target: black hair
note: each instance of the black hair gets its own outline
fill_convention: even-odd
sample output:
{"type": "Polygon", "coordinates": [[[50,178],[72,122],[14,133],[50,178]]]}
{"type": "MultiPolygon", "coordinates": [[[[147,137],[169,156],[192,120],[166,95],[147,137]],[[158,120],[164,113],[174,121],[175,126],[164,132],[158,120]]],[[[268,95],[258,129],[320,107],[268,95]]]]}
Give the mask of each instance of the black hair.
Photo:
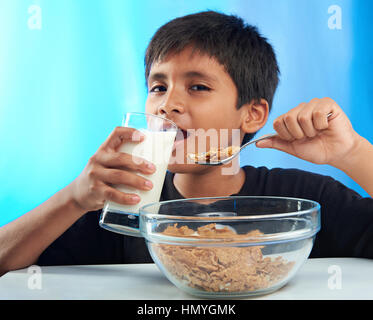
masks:
{"type": "MultiPolygon", "coordinates": [[[[241,18],[213,11],[204,11],[174,19],[159,28],[152,38],[147,48],[145,58],[145,77],[148,78],[152,64],[157,61],[161,61],[169,52],[178,53],[190,45],[200,52],[216,59],[225,69],[236,85],[238,93],[237,108],[252,101],[266,100],[271,111],[273,99],[279,80],[279,69],[274,51],[272,47],[265,38],[260,35],[256,27],[245,23],[241,18]]],[[[242,144],[252,139],[255,133],[245,135],[242,144]]]]}

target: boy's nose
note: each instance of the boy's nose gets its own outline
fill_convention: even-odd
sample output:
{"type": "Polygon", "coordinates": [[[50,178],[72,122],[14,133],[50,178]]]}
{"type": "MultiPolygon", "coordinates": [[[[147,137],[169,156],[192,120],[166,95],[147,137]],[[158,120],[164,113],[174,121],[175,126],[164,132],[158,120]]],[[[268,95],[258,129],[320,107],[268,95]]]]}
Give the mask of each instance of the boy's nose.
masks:
{"type": "Polygon", "coordinates": [[[169,115],[173,113],[184,113],[184,107],[178,104],[176,105],[164,104],[159,107],[158,108],[158,114],[163,115],[169,115]]]}

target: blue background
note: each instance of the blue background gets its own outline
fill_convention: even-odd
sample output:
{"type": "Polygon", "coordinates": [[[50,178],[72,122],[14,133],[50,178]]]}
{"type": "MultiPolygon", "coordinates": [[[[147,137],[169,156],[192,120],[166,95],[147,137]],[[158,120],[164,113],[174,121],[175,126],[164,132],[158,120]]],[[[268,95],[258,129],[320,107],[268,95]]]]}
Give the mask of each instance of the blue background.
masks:
{"type": "MultiPolygon", "coordinates": [[[[331,0],[244,0],[240,1],[162,0],[155,1],[91,0],[0,0],[0,185],[0,226],[31,210],[78,176],[91,156],[116,126],[121,124],[123,113],[127,110],[143,111],[146,94],[143,61],[144,52],[149,40],[158,27],[175,17],[208,9],[237,14],[258,27],[275,48],[281,71],[281,80],[268,124],[261,130],[262,134],[271,132],[273,119],[299,104],[315,97],[328,96],[335,99],[349,117],[356,131],[372,142],[373,134],[371,127],[373,112],[370,102],[373,94],[371,76],[373,72],[372,47],[373,1],[331,0]],[[328,7],[337,4],[342,10],[342,29],[328,29],[328,7]],[[29,23],[32,16],[28,11],[31,5],[38,5],[42,11],[41,29],[31,29],[29,23]]],[[[332,176],[367,197],[361,188],[343,173],[332,167],[314,165],[275,150],[263,150],[250,147],[241,158],[241,165],[276,167],[294,167],[332,176]]]]}

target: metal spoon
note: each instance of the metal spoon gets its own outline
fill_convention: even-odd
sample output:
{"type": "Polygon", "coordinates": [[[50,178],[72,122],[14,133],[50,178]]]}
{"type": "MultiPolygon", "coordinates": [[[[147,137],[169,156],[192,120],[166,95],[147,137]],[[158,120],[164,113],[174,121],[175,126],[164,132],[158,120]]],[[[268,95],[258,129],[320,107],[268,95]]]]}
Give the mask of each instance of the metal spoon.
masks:
{"type": "MultiPolygon", "coordinates": [[[[260,137],[258,138],[250,141],[240,147],[241,148],[230,156],[224,159],[213,161],[215,160],[207,161],[209,162],[203,161],[195,161],[196,164],[207,165],[213,166],[220,165],[224,164],[230,161],[238,155],[243,149],[249,145],[265,139],[273,137],[277,135],[278,134],[267,134],[260,137]]],[[[200,157],[204,157],[207,152],[205,152],[198,155],[200,157]]]]}
{"type": "MultiPolygon", "coordinates": [[[[234,153],[230,156],[226,158],[219,160],[205,161],[201,161],[195,160],[195,164],[207,165],[212,166],[222,165],[229,162],[230,161],[234,158],[245,148],[249,145],[265,139],[271,138],[272,137],[277,136],[277,133],[273,133],[271,134],[267,134],[260,137],[256,139],[250,141],[243,145],[234,153]]],[[[202,153],[197,156],[202,158],[208,153],[206,152],[202,153]]],[[[327,115],[327,119],[328,118],[332,115],[332,112],[327,115]]],[[[191,156],[190,158],[194,160],[191,156]]]]}

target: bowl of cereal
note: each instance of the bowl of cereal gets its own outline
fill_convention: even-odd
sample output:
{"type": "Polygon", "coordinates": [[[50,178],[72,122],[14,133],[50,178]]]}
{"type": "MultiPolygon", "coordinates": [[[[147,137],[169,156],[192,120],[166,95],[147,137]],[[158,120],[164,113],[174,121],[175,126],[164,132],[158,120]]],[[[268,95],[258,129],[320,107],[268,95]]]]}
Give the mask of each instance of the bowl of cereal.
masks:
{"type": "Polygon", "coordinates": [[[294,198],[272,197],[231,196],[224,197],[185,199],[166,201],[145,205],[139,211],[139,232],[146,240],[148,249],[156,265],[172,283],[185,292],[195,296],[209,298],[235,298],[270,293],[284,286],[294,275],[310,254],[316,234],[320,229],[320,205],[314,201],[294,198]]]}

